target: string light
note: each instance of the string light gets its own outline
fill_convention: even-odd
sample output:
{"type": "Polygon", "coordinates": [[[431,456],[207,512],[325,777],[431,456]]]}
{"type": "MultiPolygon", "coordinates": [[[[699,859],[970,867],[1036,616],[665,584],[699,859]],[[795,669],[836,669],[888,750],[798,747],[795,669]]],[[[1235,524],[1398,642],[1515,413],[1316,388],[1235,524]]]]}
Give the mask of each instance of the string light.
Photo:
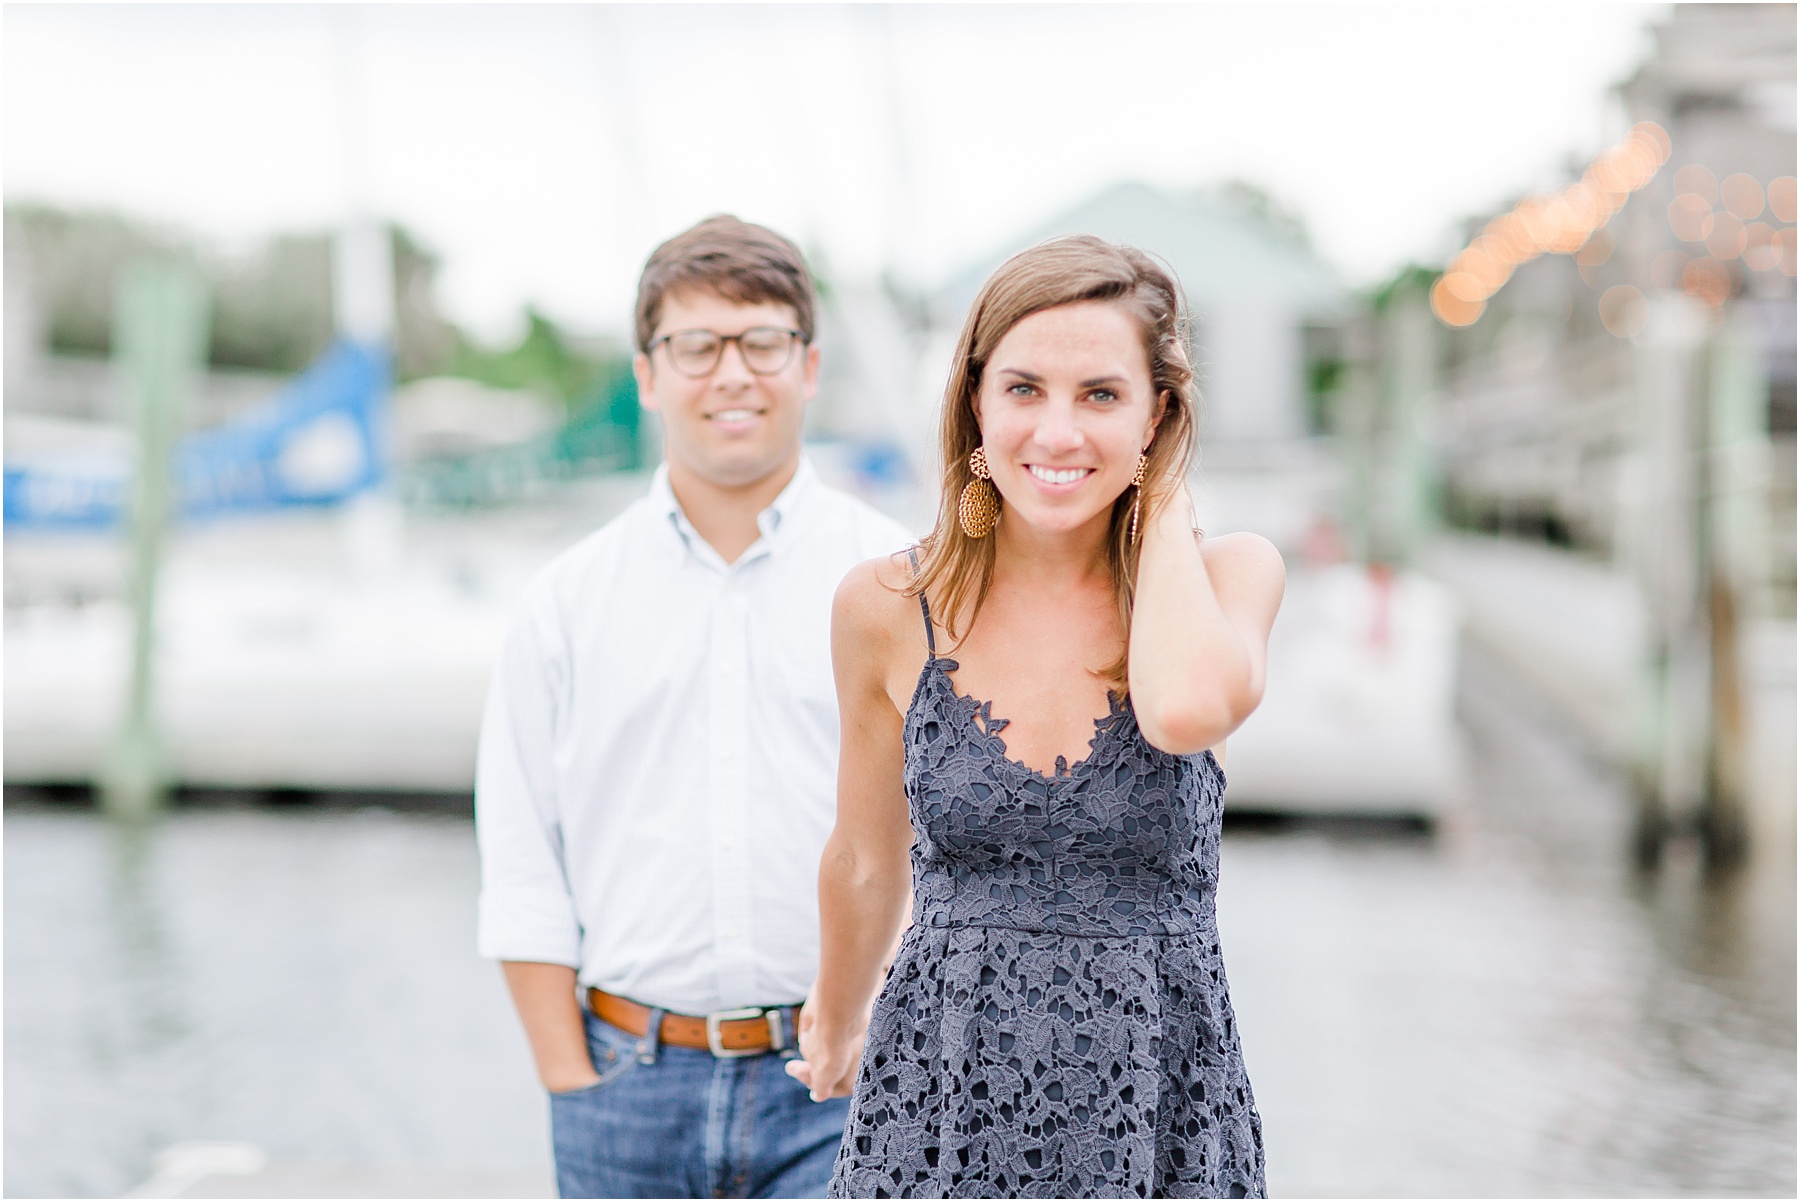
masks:
{"type": "Polygon", "coordinates": [[[1624,141],[1599,156],[1578,181],[1552,196],[1528,198],[1492,221],[1454,258],[1431,290],[1432,312],[1446,325],[1463,328],[1479,318],[1487,300],[1506,283],[1518,266],[1546,253],[1574,255],[1616,214],[1631,194],[1645,186],[1669,158],[1671,147],[1667,133],[1653,121],[1635,124],[1624,141]]]}

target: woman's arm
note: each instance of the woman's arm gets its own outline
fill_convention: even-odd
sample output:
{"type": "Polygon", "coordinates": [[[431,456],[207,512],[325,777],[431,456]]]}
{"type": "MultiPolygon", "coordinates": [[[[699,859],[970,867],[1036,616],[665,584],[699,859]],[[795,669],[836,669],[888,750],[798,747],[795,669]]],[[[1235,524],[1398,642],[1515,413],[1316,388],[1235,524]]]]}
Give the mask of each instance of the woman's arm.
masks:
{"type": "Polygon", "coordinates": [[[892,621],[899,598],[878,579],[884,560],[858,566],[840,586],[833,607],[832,646],[841,722],[837,820],[822,856],[819,875],[821,950],[819,974],[800,1020],[801,1061],[790,1062],[788,1071],[809,1087],[815,1101],[851,1093],[871,1002],[903,918],[910,893],[909,852],[912,836],[903,784],[902,718],[889,689],[895,642],[892,621]]]}
{"type": "Polygon", "coordinates": [[[1190,754],[1218,744],[1251,714],[1263,694],[1268,639],[1285,586],[1285,568],[1273,544],[1255,534],[1235,534],[1198,544],[1191,500],[1185,486],[1177,486],[1159,503],[1147,523],[1139,564],[1127,666],[1133,705],[1144,736],[1153,745],[1172,754],[1190,754]]]}

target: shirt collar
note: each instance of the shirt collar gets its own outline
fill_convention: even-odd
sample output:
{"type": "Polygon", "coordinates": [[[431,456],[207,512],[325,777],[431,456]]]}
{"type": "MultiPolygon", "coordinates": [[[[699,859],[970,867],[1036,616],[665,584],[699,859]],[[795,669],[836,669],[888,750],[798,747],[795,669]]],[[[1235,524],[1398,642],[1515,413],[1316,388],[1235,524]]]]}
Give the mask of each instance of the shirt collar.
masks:
{"type": "MultiPolygon", "coordinates": [[[[761,537],[736,562],[742,564],[763,554],[782,550],[791,542],[798,525],[799,511],[815,488],[817,476],[809,457],[802,452],[792,478],[770,505],[758,514],[757,523],[761,537]]],[[[693,527],[683,512],[670,484],[667,463],[658,466],[653,476],[648,497],[654,513],[667,522],[679,536],[678,554],[689,553],[717,560],[717,555],[693,527]]]]}

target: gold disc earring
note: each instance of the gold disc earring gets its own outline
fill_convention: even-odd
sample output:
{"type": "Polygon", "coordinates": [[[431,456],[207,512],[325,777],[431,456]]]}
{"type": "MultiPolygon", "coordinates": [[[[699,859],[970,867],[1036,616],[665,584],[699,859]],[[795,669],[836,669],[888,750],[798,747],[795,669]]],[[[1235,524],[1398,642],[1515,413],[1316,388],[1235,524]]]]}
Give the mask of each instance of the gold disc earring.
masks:
{"type": "Polygon", "coordinates": [[[1134,496],[1129,537],[1129,541],[1134,544],[1138,538],[1143,484],[1148,464],[1148,456],[1140,452],[1131,485],[1136,491],[1134,496]]]}
{"type": "Polygon", "coordinates": [[[969,457],[969,468],[974,477],[963,489],[959,497],[958,518],[961,528],[968,537],[977,539],[987,537],[997,524],[1000,508],[998,495],[991,482],[991,476],[985,457],[984,449],[978,447],[969,457]]]}

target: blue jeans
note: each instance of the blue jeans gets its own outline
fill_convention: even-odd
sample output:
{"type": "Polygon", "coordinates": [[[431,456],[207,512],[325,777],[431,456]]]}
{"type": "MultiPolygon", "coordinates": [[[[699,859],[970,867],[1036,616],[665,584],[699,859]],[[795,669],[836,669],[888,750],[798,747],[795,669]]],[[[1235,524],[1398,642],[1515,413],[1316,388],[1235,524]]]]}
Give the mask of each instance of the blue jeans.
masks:
{"type": "MultiPolygon", "coordinates": [[[[785,1072],[786,1059],[775,1053],[737,1059],[715,1058],[710,1052],[666,1045],[634,1036],[587,1013],[585,1022],[590,1053],[601,1081],[584,1089],[550,1095],[552,1135],[559,1194],[563,1198],[704,1197],[824,1197],[844,1130],[849,1098],[813,1103],[804,1087],[785,1072]]],[[[794,1039],[790,1020],[784,1015],[790,1047],[794,1039]]]]}

